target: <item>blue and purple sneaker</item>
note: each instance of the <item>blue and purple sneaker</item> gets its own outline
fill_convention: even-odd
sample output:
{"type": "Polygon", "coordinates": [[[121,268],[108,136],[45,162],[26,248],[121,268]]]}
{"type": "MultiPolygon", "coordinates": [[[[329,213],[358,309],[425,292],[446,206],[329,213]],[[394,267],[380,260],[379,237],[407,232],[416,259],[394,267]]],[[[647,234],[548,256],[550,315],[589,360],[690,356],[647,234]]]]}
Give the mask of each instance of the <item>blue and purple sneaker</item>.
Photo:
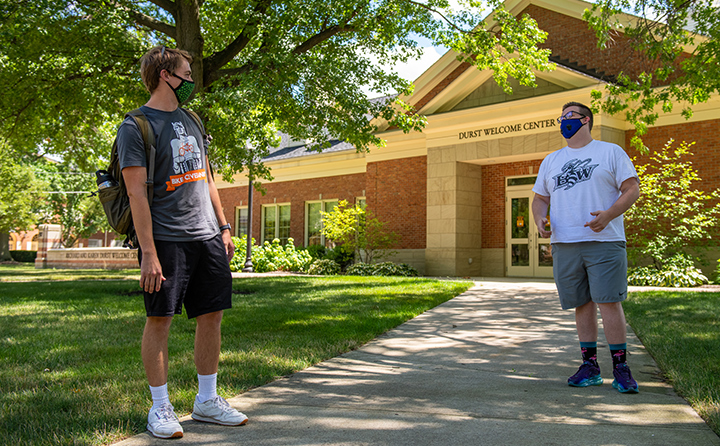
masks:
{"type": "Polygon", "coordinates": [[[585,360],[576,373],[568,379],[568,385],[576,387],[584,387],[600,385],[604,382],[600,374],[600,370],[598,364],[585,360]]]}
{"type": "Polygon", "coordinates": [[[639,391],[637,382],[633,378],[627,363],[621,363],[615,366],[613,373],[615,379],[611,385],[621,393],[638,393],[639,391]]]}

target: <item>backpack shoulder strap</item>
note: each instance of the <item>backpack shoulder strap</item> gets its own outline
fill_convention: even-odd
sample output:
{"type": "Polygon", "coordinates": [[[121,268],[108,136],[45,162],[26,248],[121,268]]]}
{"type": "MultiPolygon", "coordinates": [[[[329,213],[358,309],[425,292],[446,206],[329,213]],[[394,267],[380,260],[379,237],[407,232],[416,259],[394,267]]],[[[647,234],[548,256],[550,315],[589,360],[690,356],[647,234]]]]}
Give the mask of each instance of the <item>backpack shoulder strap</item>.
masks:
{"type": "Polygon", "coordinates": [[[148,190],[148,201],[149,205],[152,205],[154,192],[154,176],[156,151],[155,146],[155,136],[152,128],[145,114],[138,108],[127,113],[126,116],[132,117],[140,130],[144,142],[147,162],[147,178],[146,183],[148,190]]]}
{"type": "MultiPolygon", "coordinates": [[[[198,114],[192,110],[181,108],[184,112],[190,116],[198,126],[202,133],[203,142],[208,146],[212,138],[212,137],[206,133],[204,126],[198,114]]],[[[210,175],[214,178],[214,173],[211,165],[207,165],[210,171],[210,175]]]]}
{"type": "Polygon", "coordinates": [[[191,110],[183,108],[181,108],[184,112],[191,116],[200,129],[203,135],[203,139],[207,137],[204,126],[198,114],[195,112],[191,110]]]}

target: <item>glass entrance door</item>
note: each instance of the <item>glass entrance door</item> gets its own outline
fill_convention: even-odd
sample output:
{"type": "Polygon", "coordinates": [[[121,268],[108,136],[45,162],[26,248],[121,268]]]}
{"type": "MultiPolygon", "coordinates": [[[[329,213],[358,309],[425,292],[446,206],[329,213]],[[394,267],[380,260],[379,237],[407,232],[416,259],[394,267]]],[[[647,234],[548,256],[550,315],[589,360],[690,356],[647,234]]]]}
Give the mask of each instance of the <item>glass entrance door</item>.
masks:
{"type": "Polygon", "coordinates": [[[552,260],[550,239],[540,238],[532,214],[531,205],[534,194],[530,189],[523,190],[507,190],[506,196],[506,276],[529,277],[552,277],[552,260]]]}

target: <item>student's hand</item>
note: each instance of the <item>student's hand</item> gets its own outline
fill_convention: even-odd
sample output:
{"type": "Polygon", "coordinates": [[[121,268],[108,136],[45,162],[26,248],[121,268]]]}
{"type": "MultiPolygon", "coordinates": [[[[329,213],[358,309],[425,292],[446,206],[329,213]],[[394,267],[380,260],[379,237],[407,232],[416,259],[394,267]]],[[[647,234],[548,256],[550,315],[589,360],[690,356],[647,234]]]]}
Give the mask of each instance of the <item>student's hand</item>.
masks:
{"type": "Polygon", "coordinates": [[[549,230],[544,229],[549,226],[549,222],[546,218],[542,218],[537,224],[538,232],[541,238],[550,238],[552,232],[553,231],[549,230]]]}
{"type": "Polygon", "coordinates": [[[227,258],[229,262],[233,258],[235,250],[235,246],[232,242],[231,236],[229,230],[222,230],[222,239],[225,246],[227,258]]]}
{"type": "Polygon", "coordinates": [[[162,268],[156,254],[143,254],[141,264],[141,272],[140,285],[146,292],[151,293],[159,291],[163,282],[167,279],[162,275],[162,268]]]}
{"type": "Polygon", "coordinates": [[[592,231],[597,233],[602,231],[612,219],[609,216],[607,211],[597,211],[589,213],[596,218],[588,222],[585,223],[584,227],[589,227],[592,231]]]}

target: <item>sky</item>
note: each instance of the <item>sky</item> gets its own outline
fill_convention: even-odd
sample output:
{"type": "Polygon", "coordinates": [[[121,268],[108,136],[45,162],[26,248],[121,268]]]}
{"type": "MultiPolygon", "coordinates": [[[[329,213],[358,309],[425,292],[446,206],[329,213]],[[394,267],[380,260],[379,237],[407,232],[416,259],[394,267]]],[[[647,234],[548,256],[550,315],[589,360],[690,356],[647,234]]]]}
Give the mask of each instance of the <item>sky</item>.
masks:
{"type": "MultiPolygon", "coordinates": [[[[403,64],[397,64],[392,68],[403,78],[413,82],[423,73],[435,63],[448,50],[442,47],[423,46],[423,55],[418,59],[409,61],[403,64]]],[[[379,96],[370,92],[368,87],[366,87],[362,90],[371,97],[379,96]]],[[[386,70],[392,67],[385,66],[386,70]]]]}

